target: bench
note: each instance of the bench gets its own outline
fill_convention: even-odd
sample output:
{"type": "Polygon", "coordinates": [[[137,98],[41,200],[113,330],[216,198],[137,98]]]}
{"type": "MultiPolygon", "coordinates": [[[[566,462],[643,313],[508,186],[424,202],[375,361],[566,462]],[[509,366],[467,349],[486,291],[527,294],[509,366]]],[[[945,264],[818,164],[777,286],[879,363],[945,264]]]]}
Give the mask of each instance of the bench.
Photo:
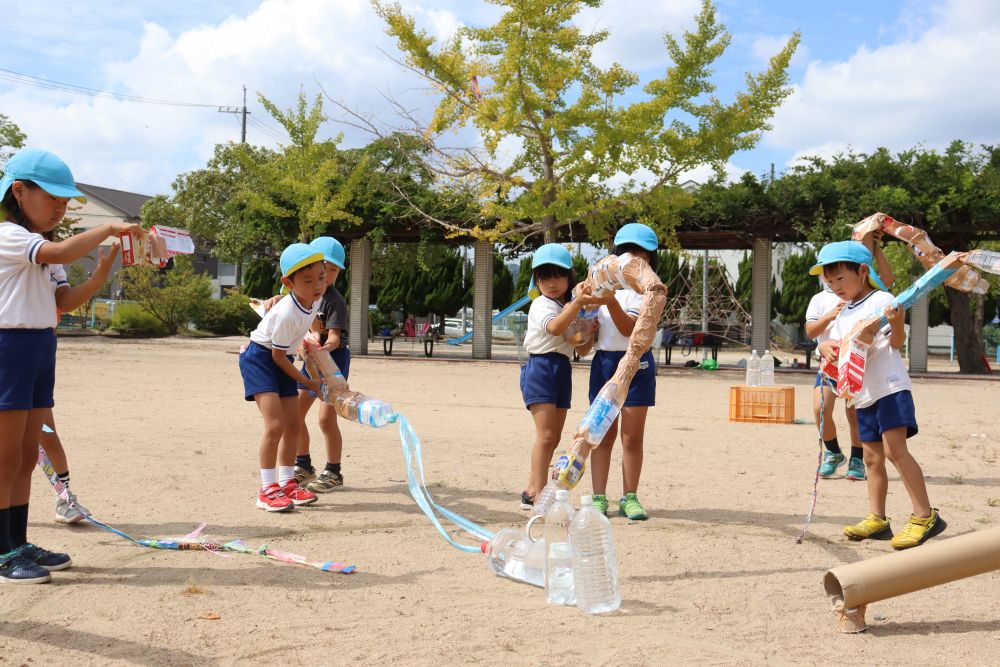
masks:
{"type": "Polygon", "coordinates": [[[817,343],[812,340],[799,341],[794,347],[794,350],[799,351],[804,351],[806,354],[806,359],[805,366],[807,370],[811,368],[811,362],[815,351],[817,347],[817,343]]]}
{"type": "Polygon", "coordinates": [[[696,333],[682,333],[664,330],[662,336],[661,348],[665,354],[665,365],[671,365],[672,349],[676,347],[680,348],[683,356],[687,356],[700,348],[709,352],[713,360],[718,361],[718,355],[721,344],[719,337],[712,334],[696,333]]]}
{"type": "Polygon", "coordinates": [[[412,336],[407,336],[401,333],[396,333],[385,336],[381,335],[377,335],[370,337],[374,340],[381,340],[383,345],[383,352],[385,356],[391,356],[393,351],[394,340],[398,338],[413,343],[418,341],[422,341],[424,350],[424,356],[430,358],[433,354],[434,343],[439,340],[440,336],[439,332],[428,324],[424,326],[419,334],[412,336]]]}

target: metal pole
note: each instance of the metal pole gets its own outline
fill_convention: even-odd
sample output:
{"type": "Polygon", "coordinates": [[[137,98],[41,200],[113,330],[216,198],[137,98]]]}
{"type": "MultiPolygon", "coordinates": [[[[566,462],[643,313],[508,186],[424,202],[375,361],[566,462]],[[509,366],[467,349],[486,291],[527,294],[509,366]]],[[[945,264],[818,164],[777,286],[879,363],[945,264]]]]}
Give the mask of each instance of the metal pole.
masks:
{"type": "MultiPolygon", "coordinates": [[[[466,287],[466,270],[468,246],[464,245],[462,247],[462,286],[464,291],[466,287]]],[[[463,335],[467,333],[467,304],[463,301],[462,314],[462,333],[463,335]]]]}

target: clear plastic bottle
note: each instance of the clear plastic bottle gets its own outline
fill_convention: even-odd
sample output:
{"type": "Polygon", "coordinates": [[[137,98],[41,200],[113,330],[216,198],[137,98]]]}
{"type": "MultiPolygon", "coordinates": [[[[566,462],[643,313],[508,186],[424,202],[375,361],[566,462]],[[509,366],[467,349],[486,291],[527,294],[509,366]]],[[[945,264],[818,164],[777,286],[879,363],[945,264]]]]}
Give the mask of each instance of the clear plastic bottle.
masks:
{"type": "Polygon", "coordinates": [[[357,392],[348,391],[339,393],[334,396],[334,405],[337,413],[345,419],[373,427],[378,428],[388,425],[392,422],[394,411],[391,405],[382,401],[357,392]]]}
{"type": "Polygon", "coordinates": [[[752,355],[748,358],[746,366],[745,385],[748,386],[759,386],[760,382],[760,359],[757,354],[756,350],[752,350],[752,355]]]}
{"type": "Polygon", "coordinates": [[[577,432],[583,434],[586,441],[594,447],[599,446],[611,426],[620,413],[621,405],[618,395],[618,387],[616,383],[608,382],[600,391],[588,408],[581,422],[577,432]]]}
{"type": "Polygon", "coordinates": [[[579,609],[587,613],[602,613],[617,610],[621,602],[617,573],[614,543],[611,525],[607,517],[593,506],[592,496],[584,495],[581,499],[581,507],[570,524],[570,534],[576,603],[579,609]]]}
{"type": "Polygon", "coordinates": [[[495,574],[541,588],[545,588],[545,542],[543,538],[532,542],[525,531],[511,528],[499,530],[491,540],[482,542],[481,549],[486,557],[488,566],[495,574]]]}
{"type": "Polygon", "coordinates": [[[764,354],[760,362],[760,386],[774,386],[774,357],[771,355],[769,350],[765,350],[764,354]]]}
{"type": "Polygon", "coordinates": [[[563,338],[575,346],[579,346],[588,342],[593,336],[597,328],[597,318],[598,309],[581,309],[577,317],[563,333],[563,338]]]}
{"type": "Polygon", "coordinates": [[[576,604],[572,563],[572,554],[569,533],[569,527],[573,517],[573,510],[568,501],[568,491],[561,489],[556,494],[556,501],[544,516],[544,531],[546,547],[545,554],[545,586],[548,602],[553,604],[572,605],[576,604]]]}

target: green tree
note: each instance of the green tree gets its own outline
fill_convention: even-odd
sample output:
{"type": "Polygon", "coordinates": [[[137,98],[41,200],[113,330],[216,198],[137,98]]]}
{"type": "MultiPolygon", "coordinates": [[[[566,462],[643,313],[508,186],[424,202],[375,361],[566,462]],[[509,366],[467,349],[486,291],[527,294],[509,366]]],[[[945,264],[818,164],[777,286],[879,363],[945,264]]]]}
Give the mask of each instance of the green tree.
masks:
{"type": "MultiPolygon", "coordinates": [[[[11,156],[18,150],[23,147],[27,137],[17,124],[10,120],[7,116],[0,114],[0,176],[3,176],[3,167],[11,156]]],[[[1,197],[5,193],[0,193],[1,197]]]]}
{"type": "Polygon", "coordinates": [[[270,258],[256,258],[249,261],[244,265],[243,276],[243,290],[249,298],[267,299],[277,293],[280,288],[280,278],[278,265],[276,261],[270,258]]]}
{"type": "MultiPolygon", "coordinates": [[[[735,296],[745,311],[752,314],[752,255],[745,253],[738,265],[738,277],[735,289],[735,296]]],[[[780,291],[778,290],[776,281],[772,276],[771,287],[771,320],[778,315],[777,307],[781,297],[780,291]]]]}
{"type": "MultiPolygon", "coordinates": [[[[492,303],[495,308],[502,309],[511,304],[514,300],[514,283],[512,275],[504,260],[502,255],[495,252],[493,262],[493,277],[492,275],[493,288],[492,303]]],[[[471,271],[471,265],[466,271],[471,271]]]]}
{"type": "Polygon", "coordinates": [[[781,275],[782,279],[782,286],[777,305],[777,309],[780,315],[781,322],[787,324],[794,324],[800,327],[804,326],[806,312],[810,300],[819,291],[817,278],[809,274],[809,270],[816,264],[816,254],[811,248],[807,248],[803,253],[790,256],[785,260],[781,275]]]}
{"type": "Polygon", "coordinates": [[[662,77],[646,82],[642,89],[645,98],[624,106],[620,101],[641,83],[637,75],[618,63],[602,69],[593,62],[593,49],[608,37],[606,30],[587,35],[576,23],[581,9],[600,6],[600,0],[489,0],[505,9],[496,25],[461,29],[451,41],[439,45],[394,3],[371,0],[404,55],[406,66],[426,76],[441,96],[429,126],[416,125],[415,134],[427,141],[437,173],[478,197],[482,217],[456,225],[425,214],[425,220],[491,240],[539,235],[551,243],[567,225],[585,231],[591,241],[603,240],[616,221],[637,216],[665,233],[690,197],[675,187],[679,173],[705,163],[720,169],[735,152],[755,147],[778,105],[788,93],[786,69],[800,38],[796,33],[772,59],[765,72],[747,75],[746,89],[727,105],[713,95],[712,68],[731,40],[709,0],[704,1],[694,29],[681,37],[663,36],[672,63],[662,77]],[[484,150],[447,148],[454,130],[471,125],[478,134],[484,150]],[[613,176],[636,173],[641,167],[653,173],[647,184],[630,181],[618,188],[610,185],[613,176]],[[497,151],[504,140],[513,140],[521,147],[501,165],[497,151]]]}
{"type": "Polygon", "coordinates": [[[162,324],[168,334],[172,335],[194,318],[211,298],[211,280],[206,276],[194,272],[190,256],[176,256],[171,261],[171,267],[164,270],[148,266],[133,266],[123,268],[119,273],[119,279],[127,299],[136,302],[140,308],[162,324]]]}

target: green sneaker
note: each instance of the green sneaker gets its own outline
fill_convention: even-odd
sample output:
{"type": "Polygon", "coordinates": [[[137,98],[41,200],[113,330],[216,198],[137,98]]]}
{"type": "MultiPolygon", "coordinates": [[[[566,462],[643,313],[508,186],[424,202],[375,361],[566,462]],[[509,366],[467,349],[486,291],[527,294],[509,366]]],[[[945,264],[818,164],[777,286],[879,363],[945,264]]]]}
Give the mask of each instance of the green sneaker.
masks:
{"type": "Polygon", "coordinates": [[[826,451],[819,471],[819,475],[824,478],[828,478],[834,475],[839,467],[847,460],[843,453],[834,453],[830,451],[826,451]]]}
{"type": "Polygon", "coordinates": [[[851,457],[849,461],[848,471],[845,479],[857,481],[862,481],[866,480],[866,469],[862,458],[855,457],[851,457]]]}
{"type": "Polygon", "coordinates": [[[644,520],[648,519],[648,515],[639,501],[635,493],[627,493],[619,500],[619,513],[631,520],[644,520]]]}
{"type": "Polygon", "coordinates": [[[596,494],[592,496],[593,506],[604,515],[607,516],[609,506],[609,502],[605,494],[596,494]]]}

